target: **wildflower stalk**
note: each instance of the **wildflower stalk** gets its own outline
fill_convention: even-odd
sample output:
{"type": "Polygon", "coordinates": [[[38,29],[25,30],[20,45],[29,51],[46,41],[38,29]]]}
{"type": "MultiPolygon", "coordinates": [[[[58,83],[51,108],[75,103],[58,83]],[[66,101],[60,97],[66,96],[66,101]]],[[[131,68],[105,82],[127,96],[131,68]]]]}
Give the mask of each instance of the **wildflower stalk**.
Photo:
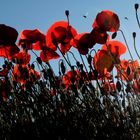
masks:
{"type": "Polygon", "coordinates": [[[71,65],[71,64],[68,53],[66,53],[67,59],[70,65],[71,65]]]}
{"type": "Polygon", "coordinates": [[[124,34],[122,30],[119,30],[121,33],[125,42],[127,48],[131,58],[133,60],[132,54],[131,53],[126,39],[124,34]]]}
{"type": "Polygon", "coordinates": [[[66,9],[65,14],[67,18],[68,24],[69,26],[69,10],[67,10],[66,9]]]}
{"type": "Polygon", "coordinates": [[[137,55],[140,60],[140,56],[138,52],[136,47],[136,43],[135,38],[136,38],[136,34],[137,33],[133,32],[133,39],[134,43],[133,41],[134,45],[134,48],[137,55]]]}
{"type": "Polygon", "coordinates": [[[65,60],[71,69],[72,66],[71,65],[61,50],[57,44],[54,45],[58,48],[59,51],[62,55],[65,60]]]}
{"type": "Polygon", "coordinates": [[[71,54],[72,54],[73,57],[76,62],[78,62],[78,61],[74,55],[71,51],[67,51],[71,54]]]}
{"type": "Polygon", "coordinates": [[[81,59],[82,61],[83,66],[84,65],[86,72],[88,72],[87,68],[86,67],[85,63],[81,54],[79,53],[81,59]]]}
{"type": "Polygon", "coordinates": [[[139,29],[140,28],[140,24],[137,11],[139,7],[138,3],[137,5],[136,3],[134,7],[135,7],[136,18],[138,25],[139,29]]]}

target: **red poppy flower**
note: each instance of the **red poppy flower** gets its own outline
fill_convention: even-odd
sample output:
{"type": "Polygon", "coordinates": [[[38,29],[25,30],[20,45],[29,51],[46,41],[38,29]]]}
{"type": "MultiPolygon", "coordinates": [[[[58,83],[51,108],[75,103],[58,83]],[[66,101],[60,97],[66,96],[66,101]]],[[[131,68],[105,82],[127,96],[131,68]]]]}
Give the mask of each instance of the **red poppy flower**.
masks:
{"type": "Polygon", "coordinates": [[[11,46],[12,45],[7,46],[9,45],[1,47],[0,48],[0,57],[8,58],[9,60],[13,59],[11,58],[21,50],[15,45],[11,46]]]}
{"type": "Polygon", "coordinates": [[[6,68],[4,68],[4,69],[0,71],[0,77],[4,77],[8,74],[9,70],[6,68]]]}
{"type": "Polygon", "coordinates": [[[19,52],[19,48],[15,45],[15,43],[17,39],[18,33],[15,29],[9,26],[3,25],[5,24],[0,24],[0,57],[4,57],[10,59],[11,59],[13,55],[19,52]]]}
{"type": "Polygon", "coordinates": [[[118,17],[114,12],[107,10],[103,10],[105,11],[101,11],[101,12],[97,14],[96,18],[92,26],[94,29],[95,27],[99,28],[104,31],[116,32],[119,28],[120,26],[120,22],[118,17]]]}
{"type": "Polygon", "coordinates": [[[50,60],[54,59],[58,59],[60,57],[55,51],[50,49],[48,49],[41,51],[40,56],[40,57],[43,62],[48,62],[50,60]]]}
{"type": "Polygon", "coordinates": [[[34,82],[40,79],[41,77],[40,73],[37,71],[31,68],[28,68],[29,74],[29,79],[28,79],[30,82],[34,82]]]}
{"type": "Polygon", "coordinates": [[[132,86],[133,90],[134,88],[135,93],[140,94],[140,79],[138,80],[134,80],[132,86]]]}
{"type": "MultiPolygon", "coordinates": [[[[14,45],[16,41],[18,36],[18,32],[16,31],[17,30],[9,26],[2,24],[0,24],[0,45],[6,45],[6,46],[9,45],[14,45]]],[[[1,49],[2,46],[0,46],[1,49]]]]}
{"type": "Polygon", "coordinates": [[[27,48],[30,49],[32,49],[32,44],[38,42],[36,41],[45,42],[45,36],[40,30],[36,29],[33,30],[25,30],[21,31],[20,35],[19,44],[20,45],[24,44],[25,43],[27,48]]]}
{"type": "Polygon", "coordinates": [[[139,66],[140,66],[137,60],[133,61],[125,60],[121,60],[121,63],[120,64],[122,69],[126,70],[129,65],[130,68],[133,72],[137,70],[138,70],[139,66]]]}
{"type": "Polygon", "coordinates": [[[36,51],[48,49],[47,45],[46,47],[46,42],[42,41],[38,41],[32,45],[32,49],[36,51]]]}
{"type": "Polygon", "coordinates": [[[126,52],[126,46],[122,43],[119,41],[109,41],[108,40],[107,45],[103,45],[102,48],[102,50],[110,51],[114,56],[115,57],[119,57],[126,52]]]}
{"type": "Polygon", "coordinates": [[[117,70],[117,76],[123,80],[133,81],[131,80],[138,78],[140,74],[139,68],[140,66],[137,60],[134,61],[122,60],[120,61],[120,65],[118,65],[117,70]],[[129,69],[130,72],[128,72],[128,67],[129,69]]]}
{"type": "Polygon", "coordinates": [[[110,94],[114,91],[116,91],[116,87],[115,83],[105,82],[106,83],[102,84],[102,88],[105,89],[106,93],[110,94]]]}
{"type": "Polygon", "coordinates": [[[12,77],[13,81],[20,82],[18,83],[25,84],[26,82],[26,81],[29,77],[29,75],[28,70],[26,65],[15,65],[12,72],[12,77]]]}
{"type": "Polygon", "coordinates": [[[14,56],[13,58],[17,60],[19,64],[24,64],[25,65],[29,63],[30,62],[30,58],[31,58],[30,54],[29,54],[25,51],[21,52],[20,52],[15,55],[14,56]]]}
{"type": "Polygon", "coordinates": [[[31,68],[30,68],[25,65],[15,65],[12,72],[12,77],[13,81],[15,81],[22,84],[25,84],[27,81],[34,82],[39,79],[40,79],[40,73],[31,68]]]}
{"type": "Polygon", "coordinates": [[[94,40],[91,39],[90,33],[80,33],[82,34],[78,34],[74,37],[75,38],[71,40],[71,45],[75,47],[77,50],[78,48],[78,50],[81,54],[86,55],[88,53],[88,49],[93,47],[94,44],[95,46],[94,40]]]}
{"type": "Polygon", "coordinates": [[[95,55],[93,60],[93,64],[95,68],[98,72],[99,74],[104,75],[105,71],[109,71],[108,72],[112,71],[112,70],[114,66],[114,64],[110,56],[106,50],[99,50],[95,55]]]}
{"type": "Polygon", "coordinates": [[[106,80],[111,80],[112,79],[112,75],[110,74],[111,73],[106,70],[108,69],[104,69],[104,73],[99,73],[98,75],[98,79],[101,80],[108,81],[106,80]]]}
{"type": "Polygon", "coordinates": [[[60,45],[60,49],[64,55],[68,50],[69,50],[71,46],[70,44],[70,40],[73,38],[74,38],[75,35],[77,35],[77,31],[65,21],[57,21],[59,22],[55,22],[48,30],[46,34],[46,45],[50,48],[54,50],[58,49],[57,48],[54,44],[55,41],[58,44],[56,45],[60,45]]]}
{"type": "Polygon", "coordinates": [[[69,71],[64,75],[62,79],[63,83],[64,84],[66,89],[72,84],[72,82],[76,83],[77,82],[80,80],[80,71],[76,70],[72,71],[69,71]]]}
{"type": "Polygon", "coordinates": [[[90,35],[92,40],[96,43],[101,44],[105,44],[106,43],[108,38],[109,38],[109,35],[105,32],[107,31],[103,31],[99,28],[95,28],[91,31],[90,35]]]}

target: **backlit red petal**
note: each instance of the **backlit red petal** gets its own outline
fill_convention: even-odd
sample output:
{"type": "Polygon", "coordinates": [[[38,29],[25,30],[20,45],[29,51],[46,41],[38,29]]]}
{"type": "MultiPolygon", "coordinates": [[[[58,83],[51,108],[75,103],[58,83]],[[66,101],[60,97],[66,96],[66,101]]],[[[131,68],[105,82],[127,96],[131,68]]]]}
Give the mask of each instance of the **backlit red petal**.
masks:
{"type": "Polygon", "coordinates": [[[110,50],[113,55],[114,53],[114,56],[119,56],[125,53],[126,51],[126,46],[122,43],[119,41],[108,41],[107,44],[107,46],[105,45],[102,46],[102,50],[108,50],[109,49],[110,50]]]}
{"type": "Polygon", "coordinates": [[[58,59],[60,57],[55,51],[51,50],[43,50],[42,52],[41,50],[40,57],[43,62],[46,62],[53,59],[58,59]]]}
{"type": "Polygon", "coordinates": [[[114,67],[113,62],[110,56],[107,51],[103,50],[99,50],[95,55],[93,60],[93,64],[96,69],[98,72],[98,73],[103,74],[104,74],[104,73],[107,69],[108,72],[112,71],[113,67],[114,67]]]}
{"type": "Polygon", "coordinates": [[[16,41],[18,36],[18,32],[16,31],[17,30],[12,27],[2,24],[0,24],[0,45],[14,45],[16,41]]]}
{"type": "Polygon", "coordinates": [[[106,43],[108,38],[109,38],[108,34],[104,31],[102,31],[102,30],[98,28],[94,28],[91,32],[90,35],[91,37],[90,38],[96,43],[101,44],[105,44],[106,43]]]}
{"type": "Polygon", "coordinates": [[[29,63],[31,58],[30,54],[29,54],[26,52],[20,52],[18,53],[12,57],[18,59],[19,63],[21,64],[25,64],[25,65],[29,63]]]}
{"type": "Polygon", "coordinates": [[[34,43],[38,41],[42,41],[45,42],[45,36],[40,30],[36,29],[32,30],[25,30],[21,31],[20,36],[20,40],[24,40],[28,42],[29,43],[34,43]]]}
{"type": "Polygon", "coordinates": [[[118,17],[117,14],[114,13],[114,12],[107,10],[103,10],[105,11],[101,11],[101,12],[97,14],[96,18],[92,26],[93,28],[98,27],[103,30],[106,31],[114,32],[118,30],[120,26],[120,22],[118,17]]]}
{"type": "MultiPolygon", "coordinates": [[[[57,49],[55,45],[54,46],[53,42],[54,40],[57,44],[57,45],[61,44],[59,45],[66,46],[64,45],[69,46],[66,44],[70,44],[71,39],[77,34],[77,32],[73,27],[69,25],[67,21],[60,21],[56,22],[53,24],[51,26],[48,30],[46,34],[46,45],[50,48],[54,50],[56,50],[57,49]]],[[[64,49],[67,50],[67,49],[68,48],[64,49]]]]}
{"type": "Polygon", "coordinates": [[[12,59],[12,57],[20,51],[18,47],[15,45],[13,46],[8,46],[0,47],[0,57],[9,58],[7,59],[12,59]]]}

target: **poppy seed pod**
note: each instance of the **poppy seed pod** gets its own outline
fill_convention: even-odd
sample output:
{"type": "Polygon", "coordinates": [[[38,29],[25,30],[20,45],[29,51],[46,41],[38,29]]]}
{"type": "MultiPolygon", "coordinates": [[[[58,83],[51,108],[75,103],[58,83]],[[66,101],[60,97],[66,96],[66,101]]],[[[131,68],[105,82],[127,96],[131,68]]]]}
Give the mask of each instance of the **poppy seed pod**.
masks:
{"type": "Polygon", "coordinates": [[[60,66],[61,64],[61,70],[62,74],[65,74],[66,69],[63,62],[61,62],[60,66]]]}
{"type": "Polygon", "coordinates": [[[68,18],[69,15],[69,10],[65,10],[65,13],[68,18]]]}
{"type": "Polygon", "coordinates": [[[139,7],[139,4],[136,3],[135,5],[135,9],[136,11],[139,7]]]}
{"type": "Polygon", "coordinates": [[[80,67],[80,62],[78,60],[76,63],[77,67],[80,67]]]}
{"type": "Polygon", "coordinates": [[[93,71],[95,78],[98,78],[98,71],[97,70],[93,70],[93,71]]]}
{"type": "Polygon", "coordinates": [[[136,32],[133,32],[133,38],[137,37],[136,36],[136,32]]]}
{"type": "Polygon", "coordinates": [[[37,57],[36,59],[39,64],[42,64],[42,61],[40,57],[37,57]]]}

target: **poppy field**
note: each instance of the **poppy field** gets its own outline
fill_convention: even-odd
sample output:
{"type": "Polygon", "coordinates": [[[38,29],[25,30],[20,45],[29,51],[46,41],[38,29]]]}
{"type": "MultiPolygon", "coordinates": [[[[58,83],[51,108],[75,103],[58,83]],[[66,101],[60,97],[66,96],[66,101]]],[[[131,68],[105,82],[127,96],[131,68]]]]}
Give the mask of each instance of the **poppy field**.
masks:
{"type": "MultiPolygon", "coordinates": [[[[47,139],[56,140],[96,140],[100,139],[109,140],[140,140],[140,67],[139,60],[135,60],[131,52],[124,33],[121,29],[121,26],[119,16],[115,12],[108,10],[99,11],[91,26],[92,30],[89,32],[78,33],[76,29],[71,24],[69,18],[70,12],[66,9],[65,14],[67,20],[54,22],[44,33],[38,29],[25,29],[18,33],[15,28],[4,24],[0,24],[0,56],[3,63],[0,68],[0,140],[10,140],[39,139],[43,140],[47,139]],[[58,66],[52,67],[51,62],[58,60],[58,66]],[[129,54],[130,58],[121,58],[125,53],[129,54]],[[118,34],[123,38],[124,42],[119,41],[118,34]],[[71,50],[72,48],[78,53],[79,57],[71,50]],[[96,50],[96,45],[100,46],[100,49],[96,50]],[[54,71],[58,69],[58,74],[54,71]],[[69,58],[71,54],[73,59],[69,58]]],[[[140,55],[136,46],[136,32],[132,32],[135,53],[139,59],[140,55]]],[[[134,7],[136,16],[137,25],[140,29],[139,17],[138,16],[139,5],[135,3],[134,7]]]]}

